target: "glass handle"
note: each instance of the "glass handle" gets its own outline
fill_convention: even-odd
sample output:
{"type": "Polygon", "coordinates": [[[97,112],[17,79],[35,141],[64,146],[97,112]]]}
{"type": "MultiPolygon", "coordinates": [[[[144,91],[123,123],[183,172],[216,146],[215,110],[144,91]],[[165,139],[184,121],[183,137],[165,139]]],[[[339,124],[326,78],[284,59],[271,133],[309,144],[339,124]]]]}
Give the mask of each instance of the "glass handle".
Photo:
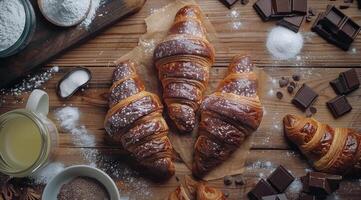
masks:
{"type": "Polygon", "coordinates": [[[36,113],[39,113],[45,116],[47,116],[49,112],[49,98],[48,94],[44,91],[42,90],[36,89],[34,90],[33,90],[29,97],[26,105],[26,109],[32,111],[36,113]]]}

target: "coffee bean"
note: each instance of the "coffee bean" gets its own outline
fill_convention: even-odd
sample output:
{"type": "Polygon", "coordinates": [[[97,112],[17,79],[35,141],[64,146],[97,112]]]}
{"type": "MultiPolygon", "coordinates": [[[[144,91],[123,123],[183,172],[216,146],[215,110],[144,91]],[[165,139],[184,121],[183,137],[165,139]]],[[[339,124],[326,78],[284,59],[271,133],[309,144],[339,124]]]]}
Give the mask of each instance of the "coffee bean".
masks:
{"type": "Polygon", "coordinates": [[[279,91],[276,93],[276,95],[278,99],[282,99],[283,97],[283,93],[279,91]]]}
{"type": "Polygon", "coordinates": [[[317,113],[317,109],[316,108],[312,106],[311,108],[310,106],[310,111],[312,114],[316,114],[317,113]]]}
{"type": "Polygon", "coordinates": [[[295,89],[297,85],[297,83],[292,81],[290,84],[290,86],[294,87],[295,89]]]}
{"type": "Polygon", "coordinates": [[[235,179],[235,184],[238,185],[244,185],[245,183],[245,182],[242,176],[237,176],[235,179]]]}
{"type": "Polygon", "coordinates": [[[300,81],[300,75],[296,75],[298,74],[294,75],[293,74],[292,79],[295,81],[300,81]]]}

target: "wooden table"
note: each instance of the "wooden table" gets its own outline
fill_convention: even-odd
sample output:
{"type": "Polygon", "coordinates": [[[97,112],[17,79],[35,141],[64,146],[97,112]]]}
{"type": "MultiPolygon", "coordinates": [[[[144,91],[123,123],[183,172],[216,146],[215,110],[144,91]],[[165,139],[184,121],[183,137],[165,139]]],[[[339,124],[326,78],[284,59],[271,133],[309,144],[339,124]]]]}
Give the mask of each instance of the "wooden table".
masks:
{"type": "MultiPolygon", "coordinates": [[[[335,95],[329,85],[329,81],[337,77],[338,73],[350,67],[361,67],[361,37],[357,38],[349,52],[345,52],[326,42],[318,36],[310,32],[311,23],[305,23],[301,31],[305,38],[304,48],[298,58],[290,61],[274,61],[265,48],[266,33],[276,24],[272,22],[263,23],[252,8],[254,0],[245,6],[237,3],[230,11],[216,0],[201,0],[199,4],[214,26],[218,34],[219,43],[215,44],[216,52],[216,62],[211,71],[211,80],[207,93],[213,90],[225,73],[228,64],[232,56],[239,54],[250,54],[258,66],[262,68],[273,78],[278,78],[300,72],[304,80],[321,94],[316,104],[318,111],[315,117],[324,122],[328,122],[335,126],[351,126],[355,128],[361,128],[361,89],[348,96],[353,108],[349,116],[339,120],[328,119],[329,113],[324,103],[335,95]]],[[[85,148],[98,150],[117,160],[120,154],[118,149],[105,141],[105,132],[103,128],[103,119],[107,110],[104,104],[104,96],[111,84],[110,79],[113,68],[112,62],[129,51],[137,45],[138,38],[147,31],[143,19],[156,10],[167,4],[170,0],[148,0],[140,12],[118,23],[92,40],[66,53],[58,59],[52,61],[48,66],[60,65],[60,72],[44,86],[50,96],[51,112],[65,104],[79,107],[82,113],[81,121],[96,138],[96,146],[86,146],[85,148]],[[60,77],[75,66],[85,66],[93,72],[93,78],[88,89],[79,93],[68,101],[62,101],[55,96],[55,86],[60,77]]],[[[210,181],[210,184],[223,190],[230,194],[228,199],[246,199],[246,194],[260,178],[268,175],[274,167],[280,164],[284,165],[296,176],[303,176],[310,167],[302,156],[285,142],[280,124],[281,117],[293,108],[288,97],[280,101],[271,95],[262,100],[267,113],[278,113],[272,116],[266,115],[258,132],[256,133],[246,166],[244,176],[247,183],[243,186],[224,186],[223,180],[210,181]]],[[[69,134],[61,132],[60,137],[59,158],[65,165],[79,164],[83,163],[79,153],[84,146],[74,145],[69,134]]],[[[177,171],[175,176],[165,183],[146,183],[150,187],[143,189],[151,192],[154,196],[145,199],[162,199],[178,185],[176,178],[190,173],[189,169],[180,161],[176,165],[177,171]]],[[[360,199],[361,191],[361,179],[343,181],[340,191],[330,199],[360,199]]],[[[329,3],[339,4],[344,1],[309,0],[309,5],[318,11],[323,11],[329,3]]],[[[358,23],[361,24],[361,10],[356,9],[356,3],[350,8],[343,11],[349,15],[358,23]]],[[[10,102],[0,107],[0,113],[25,105],[10,102]]],[[[141,76],[148,81],[146,72],[140,72],[141,76]]],[[[133,194],[142,192],[132,190],[133,194]]],[[[156,87],[149,90],[157,90],[156,87]]]]}

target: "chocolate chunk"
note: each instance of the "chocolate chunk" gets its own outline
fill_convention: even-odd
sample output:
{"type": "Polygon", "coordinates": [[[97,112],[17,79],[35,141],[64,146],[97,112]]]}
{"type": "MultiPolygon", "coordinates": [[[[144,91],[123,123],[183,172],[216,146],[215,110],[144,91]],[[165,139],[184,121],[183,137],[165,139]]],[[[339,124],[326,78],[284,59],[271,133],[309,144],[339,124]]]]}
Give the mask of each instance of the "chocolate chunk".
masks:
{"type": "Polygon", "coordinates": [[[271,195],[262,197],[262,200],[288,200],[285,194],[282,193],[282,194],[271,195]]]}
{"type": "Polygon", "coordinates": [[[268,21],[270,18],[272,14],[272,0],[258,0],[253,6],[257,13],[259,14],[263,21],[268,21]]]}
{"type": "Polygon", "coordinates": [[[323,173],[317,172],[310,172],[305,176],[301,177],[301,181],[303,185],[303,190],[304,192],[319,196],[326,196],[333,193],[333,192],[339,188],[339,185],[342,179],[342,176],[323,173]]]}
{"type": "Polygon", "coordinates": [[[337,94],[339,95],[346,94],[347,89],[346,88],[344,84],[343,84],[339,78],[336,79],[331,81],[330,84],[336,93],[337,94]]]}
{"type": "Polygon", "coordinates": [[[289,79],[284,77],[282,77],[279,81],[279,85],[281,88],[286,87],[289,83],[289,79]]]}
{"type": "Polygon", "coordinates": [[[248,197],[252,200],[262,200],[262,197],[265,196],[273,195],[277,194],[277,191],[267,182],[263,179],[261,179],[252,190],[248,193],[248,197]]]}
{"type": "Polygon", "coordinates": [[[339,96],[327,102],[327,106],[335,118],[338,118],[344,115],[352,110],[352,108],[348,101],[347,100],[345,96],[339,96]]]}
{"type": "Polygon", "coordinates": [[[301,109],[305,111],[308,107],[312,105],[315,100],[317,99],[318,95],[318,94],[305,84],[303,84],[303,85],[298,91],[292,101],[293,105],[294,104],[301,109]]]}
{"type": "Polygon", "coordinates": [[[301,193],[299,199],[300,200],[317,200],[317,197],[314,195],[309,194],[305,193],[301,193]]]}
{"type": "Polygon", "coordinates": [[[297,33],[299,30],[305,18],[305,16],[294,16],[292,17],[285,17],[281,20],[276,23],[281,26],[282,26],[291,30],[297,33]]]}
{"type": "Polygon", "coordinates": [[[288,93],[292,94],[294,90],[294,86],[291,85],[287,87],[287,89],[288,93]]]}
{"type": "Polygon", "coordinates": [[[355,69],[350,69],[350,70],[343,72],[340,75],[341,80],[344,82],[346,87],[350,92],[355,90],[360,87],[360,82],[358,76],[358,75],[355,69]]]}
{"type": "Polygon", "coordinates": [[[287,188],[294,180],[295,179],[290,172],[281,165],[276,169],[272,173],[267,179],[267,180],[277,191],[281,193],[285,191],[287,188]]]}
{"type": "Polygon", "coordinates": [[[307,0],[292,0],[292,12],[299,13],[299,14],[303,14],[303,15],[307,13],[307,0]]]}
{"type": "Polygon", "coordinates": [[[245,183],[245,182],[242,176],[238,175],[240,176],[236,176],[234,181],[236,185],[244,185],[245,183]]]}
{"type": "Polygon", "coordinates": [[[230,9],[233,4],[234,4],[239,0],[218,0],[226,6],[226,7],[230,9]]]}
{"type": "Polygon", "coordinates": [[[274,11],[276,15],[288,14],[292,12],[291,1],[289,0],[272,0],[272,4],[274,11]]]}
{"type": "Polygon", "coordinates": [[[292,79],[295,81],[300,81],[300,75],[294,74],[293,76],[292,74],[292,79]]]}
{"type": "Polygon", "coordinates": [[[348,9],[350,6],[350,4],[343,4],[338,7],[341,9],[348,9]]]}
{"type": "Polygon", "coordinates": [[[224,185],[231,185],[233,181],[232,179],[233,178],[229,176],[225,176],[224,179],[224,185]]]}
{"type": "Polygon", "coordinates": [[[276,95],[278,99],[282,99],[283,97],[283,93],[279,91],[276,93],[276,95]]]}

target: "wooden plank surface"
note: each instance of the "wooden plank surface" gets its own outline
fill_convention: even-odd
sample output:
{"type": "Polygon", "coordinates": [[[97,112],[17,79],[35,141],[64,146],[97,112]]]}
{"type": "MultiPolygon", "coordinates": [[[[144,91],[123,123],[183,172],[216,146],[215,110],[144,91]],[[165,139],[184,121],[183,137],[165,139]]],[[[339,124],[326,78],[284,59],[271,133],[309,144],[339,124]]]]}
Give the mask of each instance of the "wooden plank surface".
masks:
{"type": "MultiPolygon", "coordinates": [[[[308,23],[301,29],[305,37],[305,45],[299,60],[283,61],[276,61],[272,59],[265,48],[265,39],[270,28],[274,26],[274,22],[263,23],[251,7],[254,1],[245,6],[237,3],[230,11],[216,0],[208,1],[198,1],[201,7],[216,29],[218,36],[216,63],[212,69],[210,83],[207,93],[212,92],[224,75],[228,64],[232,56],[238,54],[250,54],[254,59],[256,64],[263,69],[269,77],[275,79],[297,73],[302,75],[302,80],[319,92],[320,96],[316,104],[318,111],[315,117],[323,122],[327,122],[334,126],[351,127],[361,129],[361,89],[347,96],[353,107],[353,112],[338,120],[332,119],[325,105],[326,101],[335,95],[328,82],[337,77],[339,72],[343,71],[348,67],[361,67],[361,37],[357,38],[352,47],[353,51],[345,52],[327,43],[321,38],[310,33],[308,23]],[[232,26],[237,22],[242,22],[239,30],[232,26]],[[232,17],[232,10],[240,15],[236,18],[232,17]]],[[[54,111],[66,105],[71,105],[79,108],[83,114],[81,121],[95,138],[96,142],[93,146],[74,144],[70,133],[60,132],[58,159],[66,165],[79,164],[87,162],[81,159],[83,150],[95,150],[101,152],[101,155],[117,160],[122,157],[122,151],[116,146],[108,143],[103,126],[103,120],[107,109],[105,103],[105,96],[111,83],[110,79],[113,69],[112,62],[117,58],[126,53],[137,45],[138,39],[146,30],[143,18],[170,2],[166,0],[148,0],[140,12],[113,26],[92,40],[66,53],[58,59],[52,61],[48,66],[60,65],[60,72],[43,87],[50,95],[51,117],[55,122],[54,111]],[[78,93],[68,101],[63,101],[57,98],[55,91],[56,83],[64,74],[75,66],[85,66],[92,70],[93,78],[88,88],[83,92],[78,93]]],[[[210,184],[225,191],[230,194],[229,199],[246,199],[246,193],[256,184],[259,179],[268,175],[277,165],[282,164],[288,168],[295,176],[302,176],[311,168],[297,150],[291,148],[284,139],[280,122],[281,117],[288,112],[300,113],[289,102],[290,96],[285,95],[284,99],[279,102],[271,93],[261,98],[267,112],[260,128],[256,133],[246,166],[245,177],[247,183],[243,186],[223,186],[223,180],[210,181],[210,184]]],[[[141,199],[162,199],[179,184],[174,176],[167,183],[157,183],[146,181],[147,189],[151,195],[147,197],[143,195],[137,196],[136,186],[131,192],[134,198],[141,199]]],[[[329,199],[358,199],[361,194],[361,181],[357,179],[343,181],[341,189],[329,199]]],[[[140,70],[140,75],[145,81],[148,90],[159,93],[160,89],[154,69],[140,70]]],[[[24,104],[15,103],[11,97],[6,97],[6,103],[0,107],[0,113],[24,106],[24,104]]],[[[344,11],[361,25],[361,11],[356,9],[356,3],[350,8],[344,11]]],[[[309,5],[321,12],[330,1],[326,0],[309,0],[309,5]]],[[[191,173],[181,161],[176,163],[176,177],[191,173]]],[[[287,193],[292,199],[296,199],[298,185],[296,181],[287,193]]],[[[344,1],[332,1],[331,3],[339,4],[344,1]]],[[[125,180],[117,178],[118,183],[125,180]]],[[[27,95],[21,96],[26,99],[27,95]]]]}

